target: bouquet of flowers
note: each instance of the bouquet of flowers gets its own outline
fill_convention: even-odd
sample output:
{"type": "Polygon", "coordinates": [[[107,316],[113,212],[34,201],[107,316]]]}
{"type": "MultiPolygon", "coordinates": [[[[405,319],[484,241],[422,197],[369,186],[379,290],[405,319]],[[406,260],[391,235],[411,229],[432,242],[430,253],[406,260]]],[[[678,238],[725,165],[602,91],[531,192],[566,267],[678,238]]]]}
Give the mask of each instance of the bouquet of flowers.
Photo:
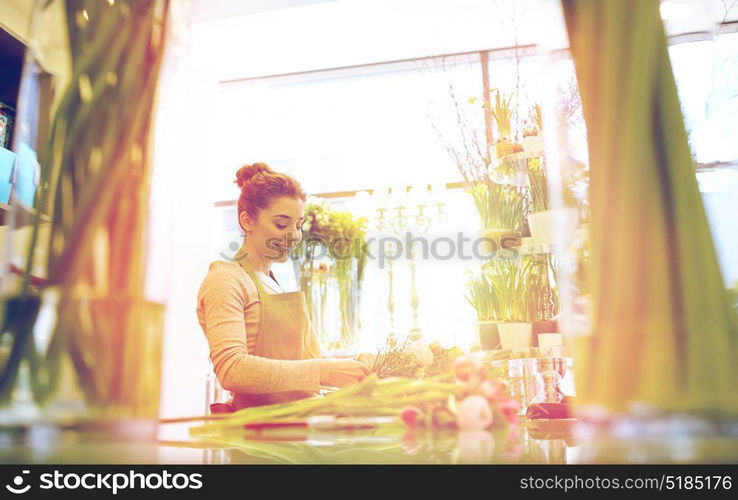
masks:
{"type": "Polygon", "coordinates": [[[490,377],[489,369],[475,358],[464,356],[456,359],[453,364],[452,372],[459,390],[445,401],[431,401],[422,405],[406,406],[400,415],[404,423],[411,428],[457,429],[464,431],[473,431],[517,425],[520,406],[511,396],[507,383],[500,379],[490,377]]]}
{"type": "Polygon", "coordinates": [[[211,437],[229,435],[242,435],[245,425],[305,422],[312,417],[318,418],[371,417],[393,417],[380,425],[399,425],[413,428],[476,430],[506,427],[517,427],[517,415],[520,407],[510,396],[506,383],[490,376],[488,369],[475,359],[467,357],[459,357],[453,363],[450,371],[437,376],[418,379],[403,377],[391,377],[380,379],[375,372],[360,382],[324,396],[318,396],[293,402],[245,408],[232,413],[211,415],[183,420],[203,420],[205,424],[189,428],[192,437],[211,437]]]}
{"type": "Polygon", "coordinates": [[[381,378],[396,377],[421,378],[443,374],[449,371],[455,359],[462,355],[461,348],[455,347],[445,348],[436,341],[428,343],[423,341],[410,341],[406,339],[400,343],[390,340],[383,349],[380,349],[376,355],[366,354],[359,356],[359,360],[371,367],[371,371],[381,378]]]}

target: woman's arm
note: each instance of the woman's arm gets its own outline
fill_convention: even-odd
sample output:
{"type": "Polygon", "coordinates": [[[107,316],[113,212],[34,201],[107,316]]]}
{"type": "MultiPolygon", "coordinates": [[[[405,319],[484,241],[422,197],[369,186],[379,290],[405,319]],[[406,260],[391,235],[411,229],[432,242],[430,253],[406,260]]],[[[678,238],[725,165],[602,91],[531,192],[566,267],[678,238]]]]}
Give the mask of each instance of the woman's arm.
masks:
{"type": "Polygon", "coordinates": [[[232,392],[249,393],[267,393],[298,390],[318,391],[320,384],[320,363],[319,359],[297,360],[275,360],[252,355],[248,353],[246,329],[244,319],[244,309],[255,291],[249,291],[246,278],[234,275],[227,269],[216,268],[209,272],[202,284],[199,295],[199,304],[204,322],[203,328],[209,344],[211,357],[215,373],[223,388],[232,392]]]}

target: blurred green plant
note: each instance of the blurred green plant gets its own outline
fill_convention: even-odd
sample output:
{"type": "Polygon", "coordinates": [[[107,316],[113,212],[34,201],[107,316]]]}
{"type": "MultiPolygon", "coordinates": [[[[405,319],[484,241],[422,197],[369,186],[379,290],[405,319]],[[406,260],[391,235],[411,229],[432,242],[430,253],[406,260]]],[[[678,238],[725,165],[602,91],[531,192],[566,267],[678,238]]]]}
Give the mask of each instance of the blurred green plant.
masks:
{"type": "MultiPolygon", "coordinates": [[[[28,357],[31,367],[31,389],[37,404],[47,403],[57,389],[61,354],[68,351],[76,369],[78,381],[89,403],[97,407],[133,404],[129,399],[135,391],[116,391],[102,380],[120,386],[122,374],[104,375],[110,367],[110,354],[128,363],[137,358],[135,343],[126,342],[127,327],[135,323],[126,304],[143,302],[146,271],[146,237],[152,146],[151,135],[158,80],[164,51],[170,2],[166,0],[111,2],[92,0],[47,0],[39,5],[42,10],[57,8],[64,14],[66,39],[62,45],[69,48],[69,79],[51,109],[51,123],[47,142],[42,136],[39,158],[41,174],[34,204],[36,209],[20,297],[30,301],[39,301],[39,290],[34,289],[31,278],[42,212],[51,215],[51,235],[48,255],[46,287],[59,287],[62,296],[58,308],[58,321],[45,352],[40,352],[34,344],[32,332],[38,308],[26,307],[27,315],[3,315],[2,333],[15,332],[13,352],[28,357]],[[113,331],[100,332],[90,331],[91,324],[69,307],[70,301],[85,296],[121,298],[122,321],[117,322],[113,331]],[[121,347],[112,353],[99,351],[95,336],[104,334],[118,340],[112,343],[121,347]]],[[[15,378],[9,371],[20,364],[14,359],[3,371],[0,386],[1,401],[6,402],[15,378]]],[[[127,387],[136,387],[144,378],[124,380],[127,387]]]]}
{"type": "Polygon", "coordinates": [[[530,189],[532,212],[541,212],[550,209],[547,175],[545,167],[545,163],[542,157],[534,157],[527,160],[528,170],[528,178],[530,189]]]}
{"type": "Polygon", "coordinates": [[[515,322],[524,321],[526,314],[526,302],[525,298],[526,288],[525,278],[527,269],[523,267],[520,259],[494,258],[483,266],[483,272],[487,273],[489,281],[492,285],[497,302],[497,320],[507,322],[515,322]]]}
{"type": "Polygon", "coordinates": [[[474,274],[470,274],[470,278],[467,283],[468,293],[465,298],[474,309],[477,315],[477,321],[491,321],[499,319],[498,304],[498,299],[495,288],[488,274],[482,270],[481,272],[474,274]]]}
{"type": "Polygon", "coordinates": [[[542,253],[522,256],[522,260],[527,263],[523,266],[525,270],[523,293],[525,300],[522,317],[525,322],[532,322],[549,320],[557,314],[559,305],[557,288],[555,278],[555,261],[552,254],[542,253]]]}
{"type": "Polygon", "coordinates": [[[731,288],[727,289],[728,294],[729,302],[737,318],[738,316],[738,281],[736,281],[731,288]]]}
{"type": "Polygon", "coordinates": [[[512,104],[513,94],[504,96],[499,89],[493,89],[489,92],[495,94],[494,105],[490,102],[484,104],[489,110],[497,126],[498,136],[500,140],[514,140],[514,133],[512,125],[513,111],[512,104]]]}
{"type": "Polygon", "coordinates": [[[474,184],[469,190],[480,218],[480,222],[485,229],[492,228],[499,229],[520,230],[523,225],[523,220],[528,212],[527,188],[508,184],[499,183],[488,180],[487,182],[474,184]]]}
{"type": "Polygon", "coordinates": [[[508,322],[532,322],[551,319],[555,315],[558,308],[558,300],[554,277],[554,263],[551,254],[538,254],[534,255],[517,255],[511,258],[496,257],[485,264],[480,275],[475,277],[470,283],[470,295],[467,299],[473,306],[486,315],[487,319],[508,322]]]}
{"type": "Polygon", "coordinates": [[[535,126],[536,126],[539,132],[542,131],[543,127],[542,109],[540,103],[535,103],[531,109],[529,113],[529,121],[535,126]]]}

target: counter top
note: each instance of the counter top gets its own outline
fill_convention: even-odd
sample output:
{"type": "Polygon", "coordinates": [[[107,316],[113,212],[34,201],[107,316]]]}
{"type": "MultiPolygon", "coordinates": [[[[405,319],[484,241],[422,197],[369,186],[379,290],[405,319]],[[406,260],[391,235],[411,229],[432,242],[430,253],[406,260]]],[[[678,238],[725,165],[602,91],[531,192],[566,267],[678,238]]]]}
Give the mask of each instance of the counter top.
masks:
{"type": "Polygon", "coordinates": [[[413,431],[397,426],[355,431],[279,430],[225,438],[202,440],[190,438],[188,430],[192,423],[164,424],[159,426],[157,442],[145,442],[117,439],[76,431],[65,431],[50,427],[34,427],[12,431],[5,429],[0,434],[0,463],[95,464],[428,464],[505,464],[650,463],[738,463],[738,437],[692,437],[682,436],[646,438],[642,437],[585,436],[574,420],[522,422],[519,426],[493,432],[413,431]]]}

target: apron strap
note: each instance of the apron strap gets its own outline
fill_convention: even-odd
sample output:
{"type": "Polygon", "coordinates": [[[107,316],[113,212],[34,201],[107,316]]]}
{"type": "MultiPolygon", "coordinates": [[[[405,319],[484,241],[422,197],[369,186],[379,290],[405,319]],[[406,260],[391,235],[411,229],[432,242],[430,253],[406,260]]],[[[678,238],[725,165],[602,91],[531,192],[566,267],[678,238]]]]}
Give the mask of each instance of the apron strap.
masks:
{"type": "Polygon", "coordinates": [[[254,275],[253,268],[247,258],[242,259],[238,262],[242,268],[249,276],[256,286],[259,297],[260,300],[267,293],[260,279],[254,275]]]}

